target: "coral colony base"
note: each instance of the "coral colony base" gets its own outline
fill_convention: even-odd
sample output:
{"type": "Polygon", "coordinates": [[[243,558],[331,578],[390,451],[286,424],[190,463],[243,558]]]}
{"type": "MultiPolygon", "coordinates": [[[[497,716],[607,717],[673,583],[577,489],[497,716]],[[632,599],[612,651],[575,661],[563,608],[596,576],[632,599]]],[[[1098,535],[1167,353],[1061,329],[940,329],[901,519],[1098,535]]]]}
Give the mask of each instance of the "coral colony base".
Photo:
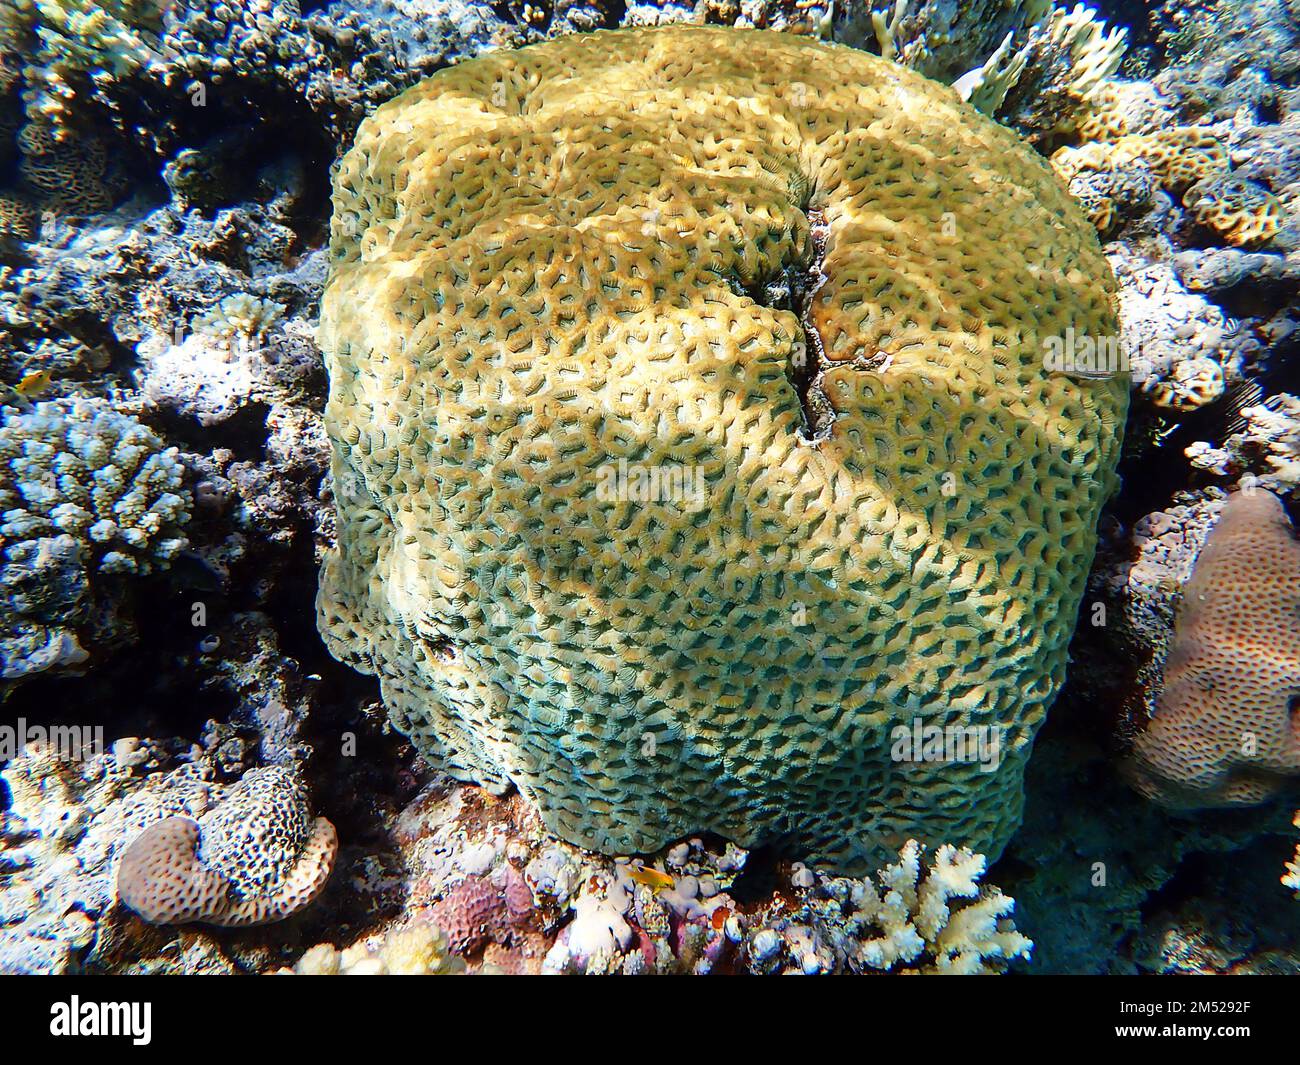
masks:
{"type": "MultiPolygon", "coordinates": [[[[1300,970],[1300,220],[1300,8],[1291,0],[1055,4],[1049,0],[545,0],[534,5],[461,0],[0,0],[0,974],[1294,973],[1300,970]]],[[[147,1039],[148,1013],[114,1013],[65,1001],[50,1031],[147,1039]]]]}

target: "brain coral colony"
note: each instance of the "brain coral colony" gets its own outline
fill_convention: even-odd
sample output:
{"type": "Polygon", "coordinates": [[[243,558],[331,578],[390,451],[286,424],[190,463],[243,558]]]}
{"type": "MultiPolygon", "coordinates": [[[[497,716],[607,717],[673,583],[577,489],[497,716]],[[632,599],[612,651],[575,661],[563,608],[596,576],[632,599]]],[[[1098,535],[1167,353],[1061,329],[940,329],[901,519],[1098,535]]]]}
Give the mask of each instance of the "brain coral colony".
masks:
{"type": "Polygon", "coordinates": [[[175,0],[0,0],[0,973],[355,974],[1283,973],[1300,971],[1300,539],[1300,8],[1287,0],[1067,4],[1050,0],[175,0]]]}
{"type": "Polygon", "coordinates": [[[517,784],[560,838],[605,853],[649,852],[703,829],[750,847],[784,835],[805,853],[860,872],[912,838],[999,853],[1019,821],[1023,762],[1056,689],[1119,446],[1128,385],[1043,374],[1041,337],[1114,334],[1113,280],[1092,228],[1041,157],[937,84],[863,53],[755,30],[670,27],[562,39],[437,74],[367,119],[336,177],[330,269],[319,333],[332,384],[324,421],[334,447],[339,539],[321,571],[321,631],[336,656],[378,676],[392,720],[438,763],[494,789],[517,784]],[[1000,732],[1002,763],[891,762],[891,729],[918,724],[1000,732]],[[693,489],[643,502],[602,488],[602,469],[687,469],[693,489]]]}

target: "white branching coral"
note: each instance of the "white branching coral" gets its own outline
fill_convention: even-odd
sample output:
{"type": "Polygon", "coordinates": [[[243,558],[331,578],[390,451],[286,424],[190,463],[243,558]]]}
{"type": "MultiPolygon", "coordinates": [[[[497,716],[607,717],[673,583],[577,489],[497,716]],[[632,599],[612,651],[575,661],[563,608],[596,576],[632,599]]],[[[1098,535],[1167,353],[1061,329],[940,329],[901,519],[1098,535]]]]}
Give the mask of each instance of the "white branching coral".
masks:
{"type": "Polygon", "coordinates": [[[913,973],[966,974],[1001,972],[1012,959],[1029,959],[1033,943],[1017,931],[1011,919],[1015,901],[993,886],[978,884],[986,869],[986,857],[947,844],[938,848],[927,866],[923,846],[911,840],[900,851],[899,861],[879,871],[876,880],[815,876],[798,909],[754,925],[747,945],[751,969],[760,972],[896,971],[913,973]]]}
{"type": "Polygon", "coordinates": [[[144,572],[169,562],[187,543],[178,530],[189,518],[190,494],[183,488],[184,470],[175,447],[169,448],[146,426],[100,402],[82,399],[42,402],[25,411],[10,406],[0,410],[0,546],[67,534],[79,542],[99,573],[144,572]]]}
{"type": "Polygon", "coordinates": [[[1047,83],[1053,92],[1084,101],[1117,71],[1127,48],[1127,30],[1107,27],[1092,9],[1079,4],[1069,11],[1042,3],[1030,4],[1022,30],[1008,32],[998,47],[981,66],[954,80],[953,87],[961,96],[987,115],[997,112],[1031,63],[1035,68],[1035,80],[1047,83]],[[1018,48],[1013,45],[1022,38],[1025,43],[1018,48]]]}
{"type": "Polygon", "coordinates": [[[192,326],[194,333],[223,339],[242,338],[255,339],[265,334],[282,318],[285,309],[284,305],[268,299],[259,298],[246,293],[239,293],[227,297],[192,321],[192,326]]]}
{"type": "Polygon", "coordinates": [[[1060,8],[1053,11],[1047,25],[1047,35],[1057,50],[1070,57],[1070,72],[1065,87],[1080,98],[1087,98],[1118,70],[1127,48],[1127,31],[1119,27],[1108,28],[1092,9],[1078,3],[1069,13],[1060,8]]]}
{"type": "Polygon", "coordinates": [[[1274,492],[1296,494],[1300,489],[1300,397],[1282,392],[1259,404],[1244,408],[1241,413],[1247,428],[1240,434],[1236,434],[1229,440],[1229,447],[1234,448],[1246,457],[1257,453],[1266,469],[1257,483],[1274,492]]]}
{"type": "Polygon", "coordinates": [[[1028,47],[1012,50],[1015,33],[1011,30],[981,67],[974,69],[956,80],[952,86],[957,93],[984,114],[993,115],[1002,104],[1011,88],[1016,84],[1023,73],[1029,58],[1028,47]]]}
{"type": "MultiPolygon", "coordinates": [[[[1281,878],[1281,883],[1295,892],[1298,900],[1300,900],[1300,844],[1298,844],[1294,858],[1285,864],[1286,872],[1281,878]]],[[[1294,816],[1293,824],[1300,829],[1300,811],[1297,811],[1294,816]]]]}
{"type": "Polygon", "coordinates": [[[897,58],[895,40],[898,30],[907,11],[908,0],[895,0],[892,10],[887,13],[873,10],[869,16],[882,58],[893,61],[897,58]]]}
{"type": "Polygon", "coordinates": [[[1204,441],[1196,441],[1185,450],[1193,466],[1222,476],[1249,474],[1257,485],[1283,496],[1300,496],[1300,397],[1287,393],[1280,393],[1240,409],[1241,429],[1229,436],[1223,447],[1215,447],[1204,441]]]}
{"type": "Polygon", "coordinates": [[[1022,46],[1013,52],[1007,39],[982,67],[957,79],[956,86],[961,94],[986,113],[998,112],[999,118],[1032,140],[1075,126],[1097,92],[1118,69],[1127,49],[1127,30],[1108,26],[1092,9],[1080,4],[1069,10],[1053,7],[1045,19],[1028,30],[1022,46]]]}

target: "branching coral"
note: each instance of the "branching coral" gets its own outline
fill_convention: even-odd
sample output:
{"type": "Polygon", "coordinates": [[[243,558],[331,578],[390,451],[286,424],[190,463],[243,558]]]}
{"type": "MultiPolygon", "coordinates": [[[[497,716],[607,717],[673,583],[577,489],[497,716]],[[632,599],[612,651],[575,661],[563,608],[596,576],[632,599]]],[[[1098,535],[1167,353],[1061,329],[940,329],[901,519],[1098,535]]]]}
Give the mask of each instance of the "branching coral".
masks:
{"type": "Polygon", "coordinates": [[[243,292],[225,298],[212,308],[194,319],[191,326],[196,333],[228,340],[236,338],[254,339],[262,336],[280,320],[285,310],[284,306],[271,300],[259,298],[243,292]]]}
{"type": "Polygon", "coordinates": [[[320,944],[310,949],[289,969],[278,970],[277,975],[452,975],[464,971],[464,962],[451,951],[447,936],[427,920],[415,920],[405,925],[391,929],[379,943],[359,943],[341,951],[329,943],[320,944]]]}
{"type": "Polygon", "coordinates": [[[561,837],[615,854],[642,851],[708,828],[744,844],[778,834],[851,866],[893,855],[908,837],[999,850],[1019,818],[1021,765],[1060,679],[1101,502],[1110,490],[1128,390],[1124,379],[1084,380],[1044,372],[1045,337],[1114,335],[1113,281],[1092,230],[1040,157],[936,83],[863,53],[762,31],[669,27],[563,39],[445,70],[379,110],[364,126],[336,176],[331,265],[319,336],[329,364],[339,544],[324,563],[318,600],[321,632],[337,657],[379,675],[392,720],[432,759],[498,790],[518,783],[561,837]],[[999,763],[894,761],[890,729],[919,719],[999,736],[999,763]]]}
{"type": "Polygon", "coordinates": [[[1029,959],[1033,943],[1017,931],[1010,917],[1016,903],[997,888],[978,884],[987,866],[984,856],[947,845],[937,848],[930,862],[923,864],[924,848],[910,840],[901,850],[898,861],[879,871],[877,881],[816,876],[800,897],[800,905],[769,920],[758,916],[745,944],[750,966],[755,972],[792,971],[806,973],[877,970],[910,973],[965,974],[1000,972],[1013,959],[1029,959]]]}
{"type": "Polygon", "coordinates": [[[167,448],[153,432],[134,419],[92,400],[39,402],[29,410],[4,407],[0,424],[0,545],[13,545],[43,537],[74,536],[99,573],[144,572],[170,562],[186,542],[178,530],[189,518],[190,495],[183,486],[184,472],[176,448],[167,448]]]}
{"type": "Polygon", "coordinates": [[[492,33],[503,24],[488,4],[447,4],[437,0],[367,0],[363,3],[321,5],[304,15],[297,0],[188,0],[184,3],[150,0],[6,0],[0,7],[0,89],[12,101],[19,80],[26,127],[71,149],[94,141],[88,135],[96,131],[110,144],[163,161],[191,143],[212,89],[220,89],[223,108],[243,109],[262,136],[286,115],[306,108],[321,117],[320,128],[341,139],[366,112],[426,71],[450,62],[462,49],[491,47],[492,33]]]}
{"type": "Polygon", "coordinates": [[[1028,63],[1029,53],[1027,48],[1013,49],[1014,33],[1008,31],[1007,35],[982,66],[967,73],[953,83],[954,90],[983,113],[992,115],[1001,107],[1010,89],[1018,82],[1028,63]]]}
{"type": "Polygon", "coordinates": [[[976,0],[959,4],[926,0],[874,0],[870,3],[845,5],[838,18],[840,24],[837,38],[860,47],[874,46],[881,55],[943,82],[952,82],[1010,37],[1023,41],[1031,30],[1048,15],[1052,0],[976,0]]]}
{"type": "Polygon", "coordinates": [[[1073,9],[1054,6],[1050,0],[972,0],[954,3],[943,0],[876,0],[860,5],[849,5],[837,15],[837,40],[878,51],[883,56],[948,84],[984,114],[998,114],[1007,125],[1036,140],[1073,127],[1087,111],[1090,99],[1117,69],[1127,48],[1127,30],[1107,27],[1094,10],[1079,3],[1073,9]]]}
{"type": "Polygon", "coordinates": [[[1045,22],[1034,29],[1020,54],[1010,60],[1003,60],[1001,70],[992,80],[1000,118],[1034,141],[1047,138],[1071,128],[1087,110],[1088,101],[1118,69],[1127,48],[1127,30],[1114,27],[1108,28],[1092,9],[1079,4],[1070,10],[1054,8],[1045,22]]]}
{"type": "MultiPolygon", "coordinates": [[[[1281,883],[1295,892],[1297,899],[1300,899],[1300,845],[1297,845],[1296,853],[1292,860],[1286,863],[1285,867],[1287,871],[1281,878],[1281,883]]],[[[1296,811],[1293,823],[1300,829],[1300,811],[1296,811]]]]}
{"type": "Polygon", "coordinates": [[[558,935],[545,960],[544,972],[645,974],[649,973],[710,973],[734,953],[734,946],[743,936],[744,925],[736,901],[727,893],[747,860],[746,853],[728,842],[721,853],[710,852],[697,838],[669,848],[663,858],[650,866],[619,859],[610,871],[586,876],[571,900],[573,919],[558,935]]]}
{"type": "Polygon", "coordinates": [[[1069,71],[1062,88],[1080,99],[1088,97],[1102,86],[1103,82],[1116,72],[1126,50],[1127,30],[1117,27],[1107,28],[1093,9],[1077,4],[1071,11],[1054,10],[1046,26],[1046,36],[1056,52],[1068,57],[1069,71]]]}
{"type": "Polygon", "coordinates": [[[114,616],[121,576],[146,573],[167,566],[187,543],[181,532],[191,504],[178,454],[138,421],[96,400],[71,400],[0,409],[0,590],[5,602],[0,627],[0,674],[9,681],[42,671],[80,664],[105,628],[127,628],[114,616]]]}
{"type": "Polygon", "coordinates": [[[0,15],[0,52],[23,55],[24,101],[29,122],[45,128],[60,140],[70,136],[70,104],[79,93],[93,91],[98,80],[118,77],[147,65],[154,53],[153,44],[160,21],[159,0],[8,0],[0,15]]]}
{"type": "Polygon", "coordinates": [[[1300,492],[1300,397],[1281,392],[1259,403],[1243,407],[1239,413],[1243,424],[1240,431],[1230,435],[1222,448],[1213,447],[1207,442],[1201,441],[1189,446],[1186,453],[1195,466],[1222,476],[1246,474],[1256,484],[1282,496],[1295,498],[1300,492]]]}

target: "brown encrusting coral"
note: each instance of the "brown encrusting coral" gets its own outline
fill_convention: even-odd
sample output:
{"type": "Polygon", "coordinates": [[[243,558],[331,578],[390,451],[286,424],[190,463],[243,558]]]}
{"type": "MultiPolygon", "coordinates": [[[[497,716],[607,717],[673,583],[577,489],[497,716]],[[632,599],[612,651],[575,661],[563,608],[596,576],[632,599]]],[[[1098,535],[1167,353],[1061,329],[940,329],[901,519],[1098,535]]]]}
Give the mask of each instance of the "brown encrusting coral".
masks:
{"type": "Polygon", "coordinates": [[[561,837],[609,853],[649,850],[707,828],[747,845],[777,838],[850,867],[890,857],[910,838],[998,852],[1020,819],[1020,775],[1033,735],[1060,683],[1100,506],[1110,490],[1127,397],[1123,377],[1092,381],[1044,369],[1047,340],[1115,335],[1114,281],[1091,228],[1041,157],[940,85],[862,52],[753,30],[667,27],[565,39],[456,66],[409,91],[367,119],[336,177],[331,270],[319,337],[329,365],[339,546],[325,560],[318,599],[321,631],[336,656],[380,677],[391,717],[430,757],[496,789],[519,784],[561,837]],[[998,736],[997,765],[894,757],[894,731],[917,723],[998,736]]]}
{"type": "Polygon", "coordinates": [[[1134,780],[1139,790],[1164,804],[1181,807],[1205,807],[1260,803],[1300,776],[1300,740],[1295,713],[1300,695],[1300,548],[1281,502],[1269,492],[1254,487],[1231,496],[1203,548],[1183,594],[1175,636],[1165,665],[1164,688],[1151,721],[1134,745],[1134,780]]]}
{"type": "Polygon", "coordinates": [[[1255,182],[1232,175],[1220,175],[1200,180],[1183,194],[1183,202],[1198,223],[1219,235],[1233,245],[1246,246],[1266,243],[1276,235],[1282,224],[1284,213],[1278,198],[1255,182]]]}

